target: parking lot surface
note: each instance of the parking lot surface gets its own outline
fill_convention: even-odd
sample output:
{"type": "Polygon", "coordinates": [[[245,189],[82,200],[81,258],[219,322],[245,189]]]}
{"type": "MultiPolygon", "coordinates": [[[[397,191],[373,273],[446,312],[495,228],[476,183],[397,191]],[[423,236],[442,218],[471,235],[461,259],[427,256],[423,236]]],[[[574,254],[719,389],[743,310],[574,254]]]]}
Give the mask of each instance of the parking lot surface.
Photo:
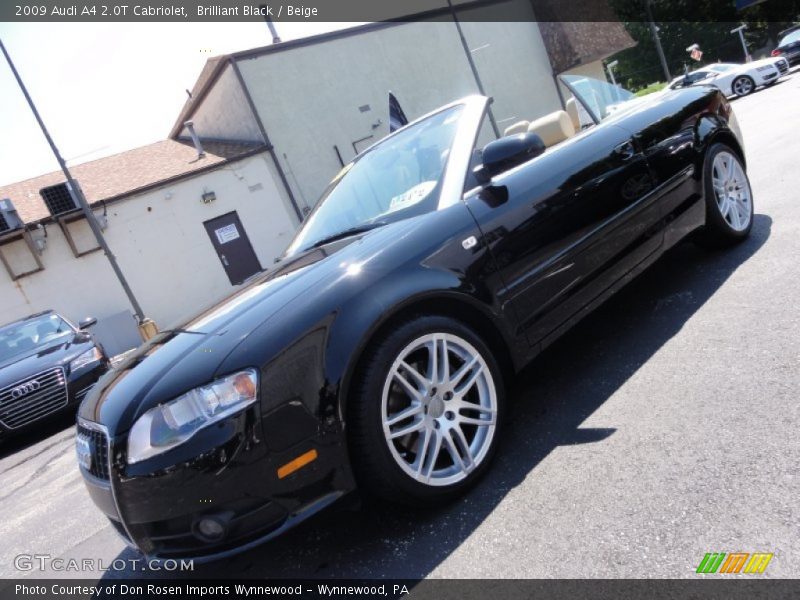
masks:
{"type": "MultiPolygon", "coordinates": [[[[195,567],[195,577],[421,577],[454,578],[697,577],[694,571],[706,552],[774,552],[764,577],[800,577],[800,444],[797,429],[800,418],[800,169],[796,163],[800,152],[800,75],[796,72],[778,84],[732,102],[744,133],[756,213],[751,239],[728,251],[712,253],[685,242],[580,324],[519,375],[512,392],[514,403],[492,471],[466,498],[446,508],[425,512],[369,503],[359,511],[326,513],[274,542],[228,560],[195,567]]],[[[111,561],[134,557],[91,503],[77,471],[69,417],[36,434],[0,445],[0,577],[41,577],[55,574],[15,569],[15,557],[23,553],[111,561]]],[[[129,570],[55,573],[60,577],[119,577],[149,575],[129,570]]]]}

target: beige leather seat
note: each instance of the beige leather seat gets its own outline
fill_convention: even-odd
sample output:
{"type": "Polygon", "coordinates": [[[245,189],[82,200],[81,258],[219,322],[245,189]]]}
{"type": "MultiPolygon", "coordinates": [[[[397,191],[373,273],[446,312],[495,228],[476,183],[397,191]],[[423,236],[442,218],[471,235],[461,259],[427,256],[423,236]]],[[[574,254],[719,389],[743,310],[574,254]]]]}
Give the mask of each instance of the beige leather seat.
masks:
{"type": "Polygon", "coordinates": [[[581,127],[580,117],[578,108],[577,101],[573,96],[566,101],[566,111],[571,120],[576,131],[580,131],[581,127]]]}
{"type": "Polygon", "coordinates": [[[576,131],[572,121],[565,110],[559,110],[544,116],[530,123],[528,131],[538,134],[546,147],[551,147],[575,135],[576,131]]]}
{"type": "Polygon", "coordinates": [[[504,136],[508,136],[527,132],[530,122],[526,120],[522,120],[508,127],[504,131],[504,136]]]}

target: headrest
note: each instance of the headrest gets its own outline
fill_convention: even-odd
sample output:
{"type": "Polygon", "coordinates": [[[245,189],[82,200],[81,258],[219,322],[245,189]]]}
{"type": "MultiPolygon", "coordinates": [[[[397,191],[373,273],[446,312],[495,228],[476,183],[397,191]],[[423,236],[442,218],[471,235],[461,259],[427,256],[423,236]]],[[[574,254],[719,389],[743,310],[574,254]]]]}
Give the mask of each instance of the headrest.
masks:
{"type": "Polygon", "coordinates": [[[536,133],[540,136],[546,147],[550,147],[567,139],[575,134],[575,128],[570,118],[564,110],[560,110],[549,114],[534,121],[528,126],[528,131],[536,133]]]}
{"type": "Polygon", "coordinates": [[[574,127],[577,132],[581,129],[581,125],[580,118],[577,101],[573,96],[566,101],[566,111],[571,120],[574,127]]]}
{"type": "Polygon", "coordinates": [[[521,133],[527,133],[530,122],[526,120],[522,120],[508,127],[504,131],[504,137],[521,133]]]}

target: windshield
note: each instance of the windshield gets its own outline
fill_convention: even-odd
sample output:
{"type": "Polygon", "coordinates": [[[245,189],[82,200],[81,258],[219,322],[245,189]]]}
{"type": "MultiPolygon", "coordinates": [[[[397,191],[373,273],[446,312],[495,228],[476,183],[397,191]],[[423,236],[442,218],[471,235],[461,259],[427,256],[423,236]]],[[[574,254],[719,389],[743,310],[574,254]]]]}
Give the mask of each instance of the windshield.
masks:
{"type": "Polygon", "coordinates": [[[725,64],[715,64],[713,65],[709,65],[707,68],[714,71],[721,72],[732,70],[737,68],[737,65],[725,64]]]}
{"type": "Polygon", "coordinates": [[[633,93],[617,85],[613,85],[608,82],[577,75],[562,75],[561,77],[572,89],[579,98],[599,120],[606,118],[620,108],[625,103],[635,98],[633,93]]]}
{"type": "Polygon", "coordinates": [[[439,112],[399,132],[373,147],[344,168],[333,180],[324,193],[317,207],[308,218],[287,250],[287,255],[306,249],[344,232],[370,227],[436,210],[445,168],[464,106],[459,105],[439,112]]]}
{"type": "Polygon", "coordinates": [[[779,43],[778,46],[784,46],[791,43],[800,41],[800,30],[796,30],[786,35],[779,43]]]}
{"type": "Polygon", "coordinates": [[[54,314],[43,315],[43,316],[11,324],[0,329],[0,361],[4,361],[10,358],[50,344],[75,332],[71,325],[58,315],[54,314]]]}

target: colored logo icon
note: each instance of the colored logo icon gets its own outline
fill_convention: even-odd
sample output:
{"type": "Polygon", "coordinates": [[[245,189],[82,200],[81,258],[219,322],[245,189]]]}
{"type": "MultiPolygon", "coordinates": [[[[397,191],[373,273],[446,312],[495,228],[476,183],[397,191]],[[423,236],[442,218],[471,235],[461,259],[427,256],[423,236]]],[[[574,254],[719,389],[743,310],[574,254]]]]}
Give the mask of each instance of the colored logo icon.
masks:
{"type": "Polygon", "coordinates": [[[773,556],[773,553],[743,553],[706,553],[696,570],[697,573],[708,574],[720,573],[721,574],[736,574],[740,573],[751,574],[757,574],[764,573],[773,556]]]}

